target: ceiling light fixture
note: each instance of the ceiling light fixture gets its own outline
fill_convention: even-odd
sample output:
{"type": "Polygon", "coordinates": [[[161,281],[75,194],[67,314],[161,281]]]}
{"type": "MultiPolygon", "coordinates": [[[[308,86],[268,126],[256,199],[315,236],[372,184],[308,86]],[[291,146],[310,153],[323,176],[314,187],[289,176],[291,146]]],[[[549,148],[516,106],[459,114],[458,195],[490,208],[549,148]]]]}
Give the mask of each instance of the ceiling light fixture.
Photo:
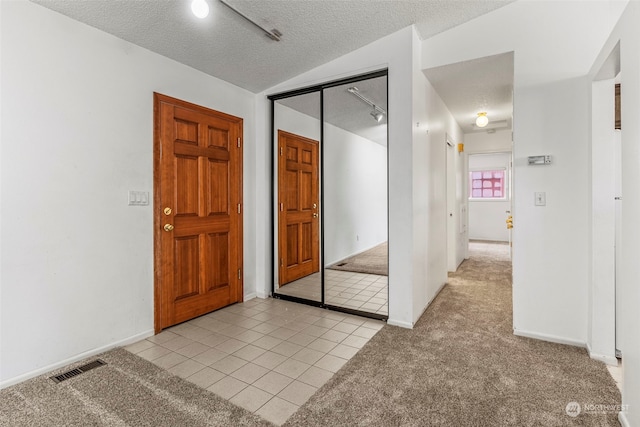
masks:
{"type": "Polygon", "coordinates": [[[272,40],[276,41],[280,41],[282,34],[279,30],[275,29],[269,30],[264,27],[253,20],[232,6],[224,0],[218,0],[223,4],[240,16],[260,29],[272,40]]]}
{"type": "Polygon", "coordinates": [[[489,121],[486,112],[480,112],[476,114],[479,117],[477,117],[475,122],[478,127],[482,128],[486,126],[488,126],[487,125],[489,121]]]}
{"type": "Polygon", "coordinates": [[[206,0],[194,0],[191,4],[191,9],[194,15],[198,18],[203,19],[207,17],[209,13],[209,6],[206,0]]]}
{"type": "Polygon", "coordinates": [[[382,108],[376,105],[370,100],[361,94],[360,93],[358,88],[354,86],[347,88],[347,91],[355,96],[373,108],[370,114],[379,124],[385,114],[386,116],[386,111],[382,108]]]}

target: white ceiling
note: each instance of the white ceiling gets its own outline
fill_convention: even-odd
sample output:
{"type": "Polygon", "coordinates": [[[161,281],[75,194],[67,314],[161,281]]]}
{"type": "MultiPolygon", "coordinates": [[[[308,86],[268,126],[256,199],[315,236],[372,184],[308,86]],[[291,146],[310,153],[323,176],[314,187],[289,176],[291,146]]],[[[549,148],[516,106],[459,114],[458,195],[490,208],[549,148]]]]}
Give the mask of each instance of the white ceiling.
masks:
{"type": "MultiPolygon", "coordinates": [[[[360,93],[371,101],[377,106],[387,111],[387,78],[384,76],[329,88],[324,91],[324,118],[325,122],[355,134],[384,146],[387,146],[387,118],[385,114],[380,122],[376,122],[370,114],[372,110],[370,106],[347,91],[348,87],[357,87],[360,93]]],[[[317,92],[283,99],[276,102],[319,120],[320,116],[320,98],[317,92]]],[[[276,114],[276,127],[278,118],[276,114]]]]}
{"type": "Polygon", "coordinates": [[[513,88],[513,52],[432,68],[424,70],[424,73],[445,103],[452,114],[465,133],[482,132],[489,130],[510,129],[512,125],[513,104],[512,100],[513,88]],[[474,123],[478,112],[488,112],[489,124],[484,128],[477,128],[474,123]]]}
{"type": "Polygon", "coordinates": [[[194,17],[190,10],[191,0],[30,0],[36,3],[160,54],[251,91],[257,93],[412,24],[416,24],[420,37],[424,39],[470,20],[512,2],[513,0],[245,0],[227,0],[236,8],[268,29],[276,28],[283,34],[281,42],[272,41],[260,30],[233,12],[217,0],[207,0],[211,8],[211,14],[203,20],[194,17]]]}

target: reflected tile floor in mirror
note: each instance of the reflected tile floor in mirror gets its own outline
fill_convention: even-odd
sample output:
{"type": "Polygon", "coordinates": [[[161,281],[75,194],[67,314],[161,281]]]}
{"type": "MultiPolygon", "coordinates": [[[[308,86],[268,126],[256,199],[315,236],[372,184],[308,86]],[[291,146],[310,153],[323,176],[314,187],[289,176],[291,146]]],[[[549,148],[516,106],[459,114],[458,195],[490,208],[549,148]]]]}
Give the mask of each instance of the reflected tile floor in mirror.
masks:
{"type": "MultiPolygon", "coordinates": [[[[326,289],[325,303],[328,304],[377,314],[388,315],[388,277],[385,276],[325,269],[326,289]]],[[[320,301],[320,273],[315,273],[281,287],[277,293],[316,301],[320,301]]]]}
{"type": "Polygon", "coordinates": [[[325,271],[326,289],[325,303],[357,310],[386,315],[388,315],[388,276],[359,273],[326,269],[325,271]]]}
{"type": "Polygon", "coordinates": [[[275,293],[301,298],[316,301],[321,301],[321,274],[318,272],[289,283],[280,287],[275,293]]]}

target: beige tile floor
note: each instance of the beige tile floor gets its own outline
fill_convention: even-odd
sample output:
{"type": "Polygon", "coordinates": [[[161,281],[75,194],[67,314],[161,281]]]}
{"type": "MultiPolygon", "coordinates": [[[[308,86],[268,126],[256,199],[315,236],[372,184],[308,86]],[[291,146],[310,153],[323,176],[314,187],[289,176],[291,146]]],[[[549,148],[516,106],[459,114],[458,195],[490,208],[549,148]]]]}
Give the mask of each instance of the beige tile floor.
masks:
{"type": "Polygon", "coordinates": [[[280,426],[325,383],[383,327],[383,322],[276,299],[256,299],[233,305],[168,329],[159,334],[125,347],[131,352],[270,421],[280,426]]]}
{"type": "MultiPolygon", "coordinates": [[[[328,304],[377,314],[388,315],[388,277],[384,276],[326,269],[325,274],[325,284],[326,290],[325,303],[328,304]]],[[[321,301],[320,273],[315,273],[281,287],[277,292],[281,294],[317,301],[321,301]]]]}

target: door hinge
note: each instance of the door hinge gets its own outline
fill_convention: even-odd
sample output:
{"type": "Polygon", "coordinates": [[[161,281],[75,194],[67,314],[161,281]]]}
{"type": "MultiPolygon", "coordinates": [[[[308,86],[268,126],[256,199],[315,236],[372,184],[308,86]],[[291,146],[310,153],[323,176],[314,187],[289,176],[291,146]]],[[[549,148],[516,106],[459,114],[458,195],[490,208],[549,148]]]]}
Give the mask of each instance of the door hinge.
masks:
{"type": "Polygon", "coordinates": [[[280,261],[280,265],[282,268],[283,264],[283,260],[281,257],[280,261]]]}
{"type": "Polygon", "coordinates": [[[283,153],[283,147],[280,147],[280,154],[282,157],[283,153]]]}
{"type": "Polygon", "coordinates": [[[237,147],[240,148],[241,146],[241,138],[238,137],[237,140],[237,147]]]}
{"type": "Polygon", "coordinates": [[[241,280],[241,269],[238,269],[238,280],[241,280]]]}
{"type": "Polygon", "coordinates": [[[240,214],[241,212],[241,205],[242,204],[238,203],[237,208],[237,213],[240,214]]]}
{"type": "Polygon", "coordinates": [[[283,211],[283,203],[280,203],[280,211],[283,211]]]}

